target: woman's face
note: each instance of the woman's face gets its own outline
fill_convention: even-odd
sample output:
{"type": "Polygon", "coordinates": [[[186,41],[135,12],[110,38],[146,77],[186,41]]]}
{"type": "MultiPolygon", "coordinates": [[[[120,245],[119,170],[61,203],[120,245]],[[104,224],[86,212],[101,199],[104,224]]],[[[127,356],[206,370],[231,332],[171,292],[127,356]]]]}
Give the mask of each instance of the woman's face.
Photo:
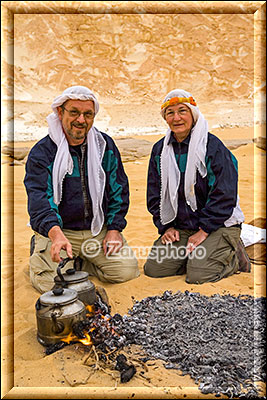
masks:
{"type": "Polygon", "coordinates": [[[182,104],[173,105],[166,108],[165,113],[165,119],[170,128],[174,133],[176,140],[180,142],[186,138],[190,132],[193,125],[193,117],[190,108],[184,104],[180,103],[182,104]]]}

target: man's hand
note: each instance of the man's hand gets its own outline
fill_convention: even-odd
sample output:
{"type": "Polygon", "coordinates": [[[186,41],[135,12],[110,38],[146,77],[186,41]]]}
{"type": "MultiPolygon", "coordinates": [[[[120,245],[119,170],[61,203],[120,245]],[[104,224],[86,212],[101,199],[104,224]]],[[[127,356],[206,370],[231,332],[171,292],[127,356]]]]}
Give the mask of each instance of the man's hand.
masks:
{"type": "Polygon", "coordinates": [[[207,233],[200,228],[198,232],[197,232],[191,236],[189,238],[187,243],[186,256],[190,253],[200,244],[208,237],[208,233],[207,233]]]}
{"type": "Polygon", "coordinates": [[[179,235],[179,231],[178,231],[172,227],[168,229],[167,229],[165,233],[163,235],[161,239],[161,242],[164,244],[172,243],[173,242],[178,241],[180,240],[179,235]]]}
{"type": "Polygon", "coordinates": [[[118,230],[108,230],[106,235],[103,241],[103,246],[104,254],[107,256],[116,253],[122,248],[123,244],[122,236],[118,230]]]}
{"type": "Polygon", "coordinates": [[[67,252],[67,256],[71,258],[73,257],[72,252],[72,246],[68,239],[67,239],[62,231],[59,226],[54,226],[49,230],[48,235],[48,236],[52,242],[51,250],[50,252],[52,260],[53,261],[58,263],[63,259],[60,257],[60,253],[61,249],[65,250],[67,252]]]}

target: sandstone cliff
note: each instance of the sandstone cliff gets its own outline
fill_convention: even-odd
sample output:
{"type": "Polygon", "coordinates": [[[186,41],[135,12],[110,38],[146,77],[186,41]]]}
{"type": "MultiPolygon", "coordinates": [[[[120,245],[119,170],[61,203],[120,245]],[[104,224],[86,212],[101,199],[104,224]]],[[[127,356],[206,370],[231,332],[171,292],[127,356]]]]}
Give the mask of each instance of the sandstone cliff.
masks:
{"type": "MultiPolygon", "coordinates": [[[[257,27],[254,23],[254,14],[115,14],[18,14],[14,14],[14,94],[15,140],[30,140],[44,136],[47,126],[45,118],[51,111],[50,105],[54,97],[70,85],[85,85],[92,89],[98,97],[101,107],[97,122],[100,129],[105,129],[111,134],[130,134],[128,129],[135,129],[134,134],[164,132],[165,124],[159,114],[160,104],[168,91],[175,88],[182,88],[191,92],[212,127],[223,126],[251,126],[254,122],[253,101],[254,92],[265,92],[265,86],[256,73],[254,81],[254,67],[260,57],[263,41],[256,38],[257,27]]],[[[6,73],[2,82],[5,89],[4,100],[12,99],[12,68],[4,53],[3,64],[6,73]]],[[[7,131],[13,134],[11,106],[4,119],[8,126],[7,131]]],[[[8,28],[3,30],[8,46],[12,44],[11,32],[8,28]]],[[[259,120],[262,116],[255,116],[259,120]]]]}

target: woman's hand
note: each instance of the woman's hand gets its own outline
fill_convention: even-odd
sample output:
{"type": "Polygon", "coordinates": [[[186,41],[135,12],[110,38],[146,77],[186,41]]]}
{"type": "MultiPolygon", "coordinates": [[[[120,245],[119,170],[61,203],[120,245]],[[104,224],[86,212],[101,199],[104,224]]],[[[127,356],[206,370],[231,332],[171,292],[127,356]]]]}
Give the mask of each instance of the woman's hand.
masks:
{"type": "Polygon", "coordinates": [[[165,233],[162,235],[161,242],[164,244],[172,243],[173,242],[178,241],[180,240],[179,235],[179,230],[178,232],[175,228],[171,227],[172,228],[167,229],[165,233]]]}
{"type": "Polygon", "coordinates": [[[190,253],[200,244],[208,237],[208,233],[207,233],[200,228],[198,232],[197,232],[191,236],[189,238],[187,243],[186,256],[190,253]]]}

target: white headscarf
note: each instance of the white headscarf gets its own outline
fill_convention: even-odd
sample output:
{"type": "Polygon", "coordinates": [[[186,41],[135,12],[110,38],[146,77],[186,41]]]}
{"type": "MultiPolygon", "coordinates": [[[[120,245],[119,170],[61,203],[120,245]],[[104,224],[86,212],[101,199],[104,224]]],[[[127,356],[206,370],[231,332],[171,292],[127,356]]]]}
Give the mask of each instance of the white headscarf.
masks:
{"type": "MultiPolygon", "coordinates": [[[[87,88],[83,86],[74,86],[65,90],[62,94],[55,98],[52,106],[53,112],[47,118],[49,129],[49,136],[57,146],[57,151],[54,162],[52,174],[53,190],[53,196],[54,202],[57,206],[62,198],[62,191],[63,181],[66,174],[72,174],[73,168],[73,161],[69,151],[69,145],[63,130],[62,125],[57,112],[57,107],[62,105],[66,101],[70,99],[75,100],[93,100],[96,114],[99,110],[99,104],[94,94],[87,88]]],[[[92,235],[95,236],[101,231],[104,221],[104,214],[102,208],[102,203],[104,192],[106,176],[102,166],[102,161],[105,149],[106,143],[100,132],[93,126],[92,126],[87,135],[87,159],[88,181],[89,188],[92,201],[93,218],[91,226],[92,235]]]]}
{"type": "MultiPolygon", "coordinates": [[[[197,208],[194,186],[196,182],[196,173],[198,169],[201,176],[205,177],[207,173],[205,159],[208,135],[208,124],[198,107],[196,106],[192,96],[189,92],[179,89],[175,89],[168,93],[164,100],[164,103],[175,97],[184,98],[185,101],[177,101],[176,105],[179,102],[184,104],[190,108],[192,113],[194,122],[191,131],[191,136],[189,144],[185,176],[185,182],[184,187],[186,202],[194,212],[197,208]],[[191,97],[191,103],[188,101],[191,97]]],[[[178,211],[178,190],[180,182],[180,173],[175,156],[172,144],[169,143],[172,130],[168,129],[164,140],[160,166],[161,170],[161,188],[160,211],[161,223],[164,225],[169,223],[175,219],[178,211]]],[[[160,110],[163,117],[168,104],[160,110]]]]}

